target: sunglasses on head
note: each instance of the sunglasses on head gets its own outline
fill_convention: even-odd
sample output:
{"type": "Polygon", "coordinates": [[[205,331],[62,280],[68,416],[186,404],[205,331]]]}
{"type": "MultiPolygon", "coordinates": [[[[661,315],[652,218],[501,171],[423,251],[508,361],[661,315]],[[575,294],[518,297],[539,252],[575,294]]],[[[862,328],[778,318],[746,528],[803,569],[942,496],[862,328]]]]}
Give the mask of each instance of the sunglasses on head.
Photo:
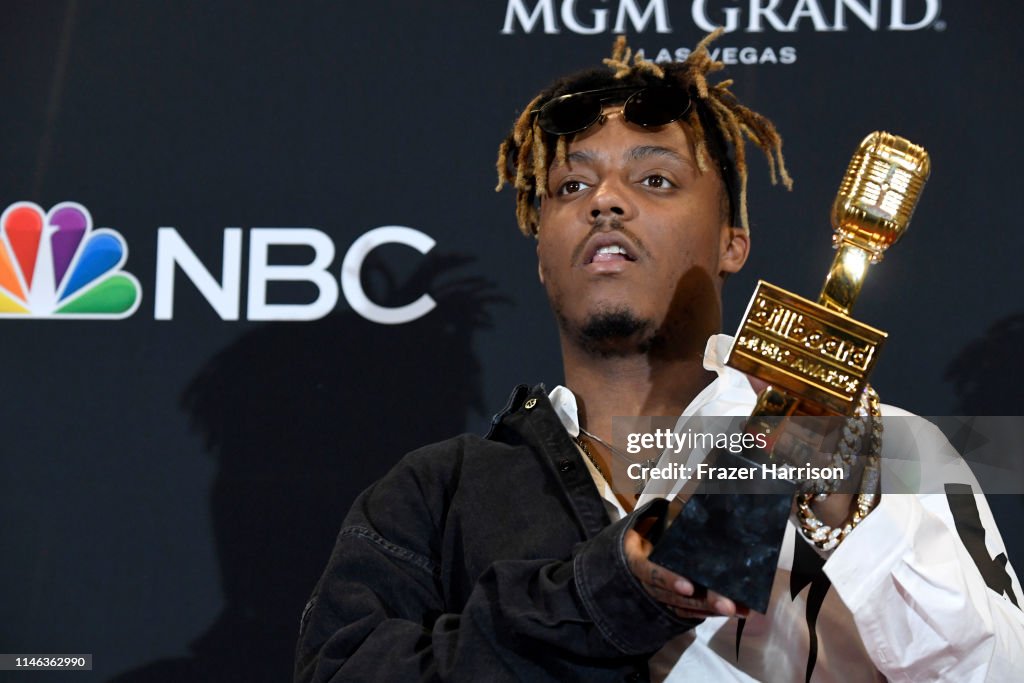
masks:
{"type": "Polygon", "coordinates": [[[572,93],[555,98],[530,113],[535,115],[538,126],[547,133],[558,136],[572,134],[585,130],[602,118],[604,103],[622,101],[621,93],[633,91],[624,101],[621,112],[627,121],[646,127],[661,126],[678,120],[687,114],[692,103],[684,90],[670,86],[628,87],[624,86],[572,93]]]}

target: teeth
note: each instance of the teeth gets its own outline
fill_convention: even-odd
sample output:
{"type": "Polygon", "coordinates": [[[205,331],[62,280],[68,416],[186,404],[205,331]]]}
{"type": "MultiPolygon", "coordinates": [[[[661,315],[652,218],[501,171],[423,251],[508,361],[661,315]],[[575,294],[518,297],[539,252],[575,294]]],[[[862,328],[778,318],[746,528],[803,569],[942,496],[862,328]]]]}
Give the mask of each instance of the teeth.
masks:
{"type": "Polygon", "coordinates": [[[599,254],[617,254],[628,255],[625,249],[620,246],[616,245],[610,245],[599,249],[594,253],[599,254]]]}

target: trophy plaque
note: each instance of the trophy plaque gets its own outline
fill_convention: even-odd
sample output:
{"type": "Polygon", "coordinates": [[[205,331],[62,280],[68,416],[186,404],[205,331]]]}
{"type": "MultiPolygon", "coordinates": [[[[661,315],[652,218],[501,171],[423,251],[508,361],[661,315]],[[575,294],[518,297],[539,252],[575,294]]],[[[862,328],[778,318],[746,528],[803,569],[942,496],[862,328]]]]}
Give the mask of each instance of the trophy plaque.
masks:
{"type": "MultiPolygon", "coordinates": [[[[870,263],[876,264],[905,231],[931,168],[927,151],[900,137],[877,131],[864,139],[848,166],[832,208],[833,245],[837,252],[817,303],[762,281],[756,286],[726,364],[768,383],[744,429],[776,438],[788,418],[799,415],[853,416],[887,334],[850,317],[870,263]]],[[[650,560],[763,614],[767,609],[784,533],[798,481],[754,479],[723,489],[702,480],[669,527],[658,538],[650,560]]],[[[718,467],[757,467],[779,459],[783,454],[753,448],[738,454],[722,451],[710,454],[718,467]]]]}

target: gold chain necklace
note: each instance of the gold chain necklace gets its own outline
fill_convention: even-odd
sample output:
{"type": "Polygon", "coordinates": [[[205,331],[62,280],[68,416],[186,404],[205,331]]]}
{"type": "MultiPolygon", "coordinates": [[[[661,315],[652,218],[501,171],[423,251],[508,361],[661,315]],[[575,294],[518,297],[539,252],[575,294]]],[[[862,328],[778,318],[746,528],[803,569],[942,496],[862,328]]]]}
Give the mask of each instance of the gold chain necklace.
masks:
{"type": "MultiPolygon", "coordinates": [[[[655,468],[660,458],[653,458],[640,461],[636,461],[631,458],[621,450],[592,433],[588,431],[580,424],[580,436],[576,438],[579,439],[584,435],[588,438],[602,445],[608,449],[613,458],[617,458],[629,464],[639,464],[643,468],[650,469],[655,468]]],[[[649,480],[647,477],[637,477],[634,483],[634,496],[638,498],[646,487],[649,480]]]]}
{"type": "MultiPolygon", "coordinates": [[[[582,433],[575,437],[576,443],[594,466],[603,479],[611,486],[614,492],[614,486],[601,467],[593,454],[583,439],[582,433]]],[[[639,480],[635,488],[634,495],[634,499],[639,499],[643,489],[646,484],[646,480],[639,480]]],[[[594,438],[600,443],[605,444],[602,440],[594,438]]],[[[587,436],[591,436],[588,432],[587,436]]]]}
{"type": "Polygon", "coordinates": [[[597,470],[601,477],[610,484],[611,483],[589,448],[583,439],[583,435],[581,433],[574,438],[580,448],[597,470]]]}

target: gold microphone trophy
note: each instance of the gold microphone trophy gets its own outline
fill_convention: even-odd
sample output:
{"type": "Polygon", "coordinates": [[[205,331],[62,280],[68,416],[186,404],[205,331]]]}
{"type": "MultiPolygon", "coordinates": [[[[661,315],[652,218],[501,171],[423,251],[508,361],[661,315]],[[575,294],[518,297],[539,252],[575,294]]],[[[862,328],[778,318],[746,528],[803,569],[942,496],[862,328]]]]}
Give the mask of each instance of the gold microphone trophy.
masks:
{"type": "MultiPolygon", "coordinates": [[[[833,245],[838,250],[817,303],[762,281],[758,282],[726,364],[770,384],[760,395],[745,431],[768,436],[767,443],[776,443],[786,420],[799,415],[878,416],[878,398],[866,382],[887,334],[849,317],[870,264],[879,262],[885,250],[894,244],[906,230],[931,167],[927,151],[903,138],[877,131],[863,140],[849,165],[832,208],[833,245]]],[[[657,544],[649,559],[762,613],[767,609],[778,556],[798,481],[765,478],[727,489],[701,481],[657,544]]],[[[805,535],[823,549],[832,548],[870,511],[878,490],[877,452],[880,448],[881,421],[872,419],[873,470],[870,459],[852,515],[844,525],[831,529],[816,519],[810,506],[814,491],[798,495],[798,513],[805,535]]],[[[785,459],[785,455],[770,446],[768,450],[750,449],[739,455],[723,452],[712,453],[717,466],[755,468],[785,459]]],[[[841,457],[849,464],[855,455],[848,443],[840,442],[841,457]]]]}

